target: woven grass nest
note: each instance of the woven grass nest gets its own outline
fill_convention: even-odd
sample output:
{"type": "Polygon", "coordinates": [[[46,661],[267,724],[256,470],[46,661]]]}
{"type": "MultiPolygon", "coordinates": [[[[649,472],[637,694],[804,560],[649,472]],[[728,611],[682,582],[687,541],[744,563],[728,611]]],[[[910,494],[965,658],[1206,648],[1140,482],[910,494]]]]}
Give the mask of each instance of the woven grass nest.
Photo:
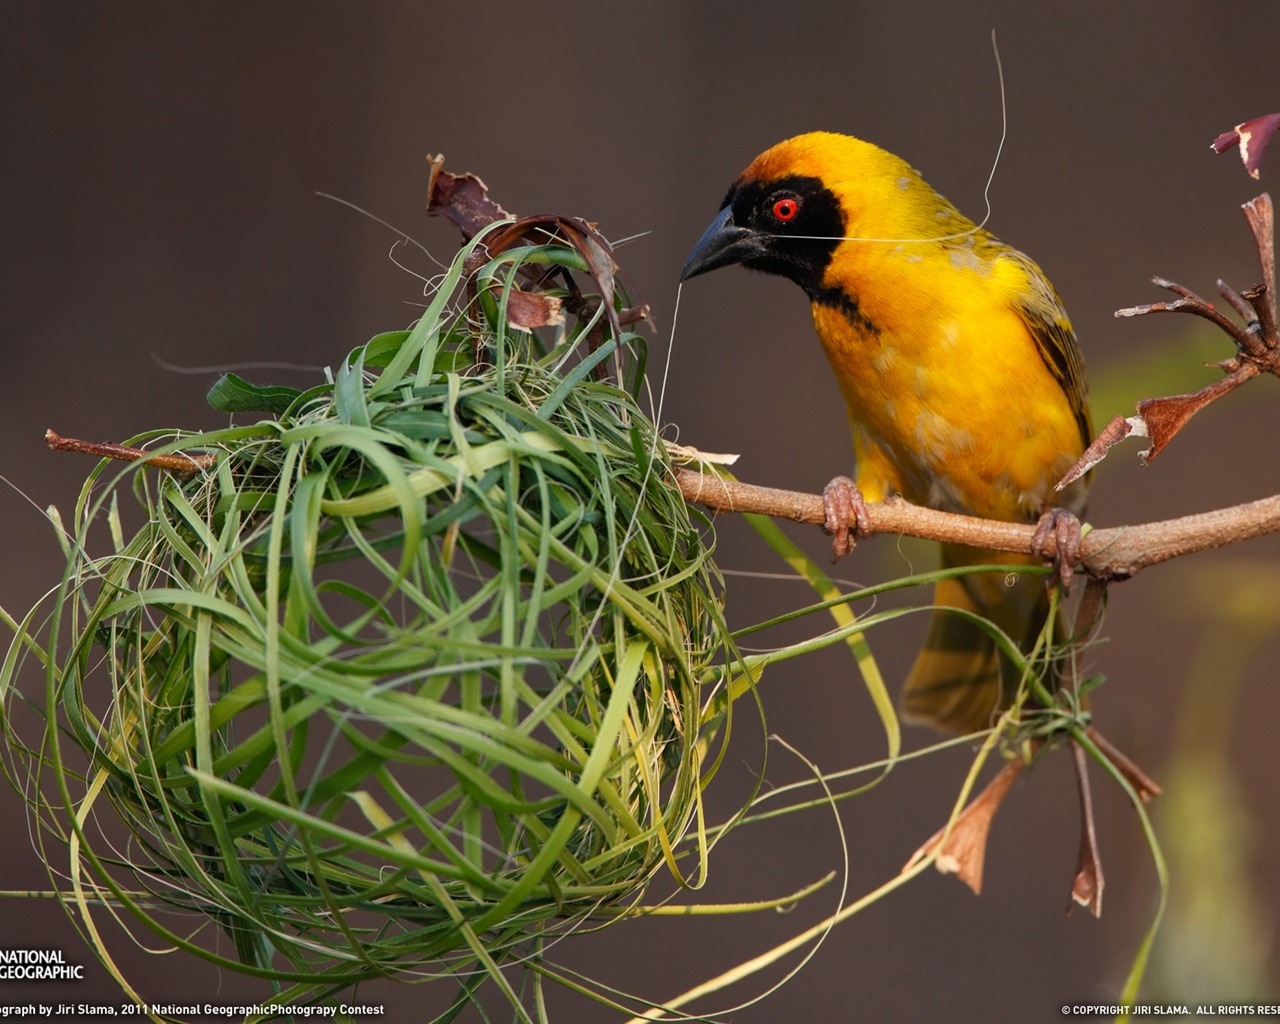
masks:
{"type": "Polygon", "coordinates": [[[323,383],[303,392],[224,377],[210,394],[214,406],[252,420],[208,433],[148,432],[131,443],[197,457],[200,468],[185,474],[103,460],[86,481],[66,543],[68,566],[59,591],[29,617],[11,651],[10,672],[35,657],[44,673],[45,692],[25,697],[46,723],[39,736],[7,736],[54,878],[79,906],[81,926],[110,967],[110,954],[86,921],[109,913],[225,966],[275,980],[282,995],[330,994],[371,976],[425,977],[460,969],[489,971],[605,908],[637,900],[664,862],[679,875],[681,842],[695,820],[730,661],[705,521],[665,482],[667,454],[639,405],[645,342],[625,328],[626,301],[600,238],[581,222],[545,220],[484,230],[459,252],[414,329],[383,334],[357,349],[323,383]],[[232,943],[193,938],[213,920],[232,943]],[[571,274],[587,271],[599,295],[583,295],[571,274]]]}

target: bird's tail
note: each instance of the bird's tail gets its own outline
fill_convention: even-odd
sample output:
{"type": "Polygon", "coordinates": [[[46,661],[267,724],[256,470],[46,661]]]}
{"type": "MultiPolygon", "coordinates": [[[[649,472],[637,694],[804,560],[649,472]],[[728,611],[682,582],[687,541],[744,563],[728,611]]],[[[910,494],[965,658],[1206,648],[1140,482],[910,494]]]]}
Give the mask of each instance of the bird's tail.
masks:
{"type": "MultiPolygon", "coordinates": [[[[1020,676],[1008,658],[1001,655],[994,640],[971,620],[940,609],[933,614],[926,641],[913,666],[901,698],[905,717],[928,722],[944,730],[965,733],[982,730],[994,722],[995,715],[1014,699],[1020,676]]],[[[941,607],[967,610],[994,623],[1025,650],[1029,650],[1043,626],[1051,607],[1042,577],[1001,573],[976,573],[941,581],[936,587],[934,603],[941,607]]],[[[945,544],[942,549],[943,568],[992,563],[1026,564],[1030,559],[1009,554],[945,544]]]]}

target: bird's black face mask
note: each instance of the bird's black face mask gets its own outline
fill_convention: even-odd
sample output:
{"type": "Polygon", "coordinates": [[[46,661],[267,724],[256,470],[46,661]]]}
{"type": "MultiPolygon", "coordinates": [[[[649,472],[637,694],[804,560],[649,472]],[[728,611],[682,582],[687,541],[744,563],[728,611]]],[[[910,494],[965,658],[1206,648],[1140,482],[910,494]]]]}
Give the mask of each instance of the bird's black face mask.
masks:
{"type": "Polygon", "coordinates": [[[738,262],[748,268],[789,278],[812,296],[820,289],[825,270],[845,233],[845,220],[835,195],[815,177],[790,176],[769,182],[741,179],[732,186],[718,215],[704,233],[682,268],[681,280],[738,262]]]}

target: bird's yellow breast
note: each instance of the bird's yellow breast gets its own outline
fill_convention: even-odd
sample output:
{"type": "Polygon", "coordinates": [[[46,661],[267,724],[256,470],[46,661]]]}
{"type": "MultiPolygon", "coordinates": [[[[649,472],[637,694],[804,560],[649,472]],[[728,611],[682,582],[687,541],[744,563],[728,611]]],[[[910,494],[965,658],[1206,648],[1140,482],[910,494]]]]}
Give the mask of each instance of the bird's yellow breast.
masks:
{"type": "Polygon", "coordinates": [[[814,302],[813,320],[846,402],[855,433],[859,486],[870,501],[896,491],[916,503],[1005,519],[1032,519],[1050,499],[1052,485],[1081,451],[1080,427],[1018,308],[1019,294],[1028,287],[1023,266],[1002,256],[1005,248],[988,236],[972,235],[955,243],[845,243],[828,270],[827,279],[847,295],[852,303],[814,302]]]}

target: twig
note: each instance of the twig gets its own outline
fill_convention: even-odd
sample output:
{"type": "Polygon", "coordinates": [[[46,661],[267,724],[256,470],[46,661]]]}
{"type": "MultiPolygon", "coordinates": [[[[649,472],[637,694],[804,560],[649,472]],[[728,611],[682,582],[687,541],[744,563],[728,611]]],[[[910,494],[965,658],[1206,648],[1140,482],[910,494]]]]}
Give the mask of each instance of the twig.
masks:
{"type": "Polygon", "coordinates": [[[1146,399],[1138,403],[1136,417],[1117,416],[1088,447],[1083,455],[1056,486],[1059,491],[1079,478],[1104,459],[1111,446],[1129,435],[1151,438],[1151,446],[1141,454],[1144,462],[1154,459],[1170,442],[1194,414],[1262,372],[1280,376],[1280,332],[1277,325],[1276,272],[1274,237],[1274,210],[1270,196],[1265,193],[1241,207],[1255,240],[1263,281],[1258,285],[1239,294],[1222,280],[1216,282],[1219,292],[1244,323],[1238,323],[1187,287],[1157,276],[1153,283],[1180,296],[1177,300],[1123,308],[1113,314],[1120,319],[1167,312],[1189,313],[1207,319],[1231,337],[1236,347],[1235,355],[1214,364],[1229,375],[1192,394],[1146,399]]]}
{"type": "MultiPolygon", "coordinates": [[[[1280,494],[1245,504],[1179,518],[1136,525],[1091,530],[1083,537],[1081,569],[1095,579],[1106,581],[1127,579],[1143,569],[1176,557],[1280,531],[1280,494]]],[[[897,497],[868,507],[873,532],[904,535],[1014,553],[1030,554],[1034,525],[987,520],[915,506],[897,497]]],[[[752,512],[804,523],[823,524],[825,517],[821,495],[763,487],[717,477],[682,467],[675,470],[675,480],[685,499],[718,512],[752,512]]],[[[1057,550],[1051,539],[1044,554],[1051,559],[1057,550]]]]}
{"type": "Polygon", "coordinates": [[[64,437],[49,428],[44,435],[49,448],[56,451],[67,451],[130,462],[146,460],[149,465],[176,472],[189,475],[201,470],[212,469],[216,464],[216,456],[208,454],[202,455],[190,455],[183,453],[152,453],[140,448],[109,442],[88,442],[77,439],[64,437]]]}

